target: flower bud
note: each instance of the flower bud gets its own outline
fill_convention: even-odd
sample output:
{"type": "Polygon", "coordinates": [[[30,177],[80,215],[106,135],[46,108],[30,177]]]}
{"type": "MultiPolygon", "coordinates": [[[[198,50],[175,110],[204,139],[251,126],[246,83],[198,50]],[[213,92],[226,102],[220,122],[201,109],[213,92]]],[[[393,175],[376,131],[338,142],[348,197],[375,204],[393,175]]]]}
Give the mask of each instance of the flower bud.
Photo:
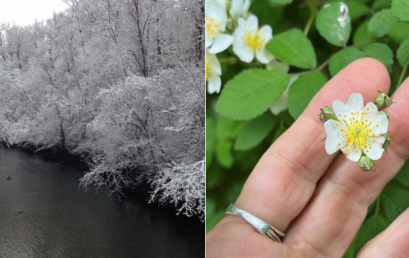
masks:
{"type": "Polygon", "coordinates": [[[359,167],[364,171],[372,171],[374,164],[373,160],[372,160],[368,157],[366,155],[362,155],[359,161],[359,167]]]}
{"type": "Polygon", "coordinates": [[[392,103],[392,102],[388,95],[384,93],[379,91],[379,94],[376,99],[375,103],[379,110],[390,106],[392,103]]]}
{"type": "Polygon", "coordinates": [[[391,136],[387,133],[383,134],[384,138],[385,136],[385,141],[383,145],[382,144],[382,148],[386,149],[387,146],[389,146],[391,140],[391,136]]]}
{"type": "Polygon", "coordinates": [[[378,114],[384,114],[387,118],[389,123],[390,120],[389,115],[384,111],[379,111],[378,114]]]}
{"type": "Polygon", "coordinates": [[[321,109],[319,116],[321,121],[324,122],[325,122],[331,119],[338,121],[339,121],[331,107],[328,107],[328,106],[323,109],[321,109]]]}

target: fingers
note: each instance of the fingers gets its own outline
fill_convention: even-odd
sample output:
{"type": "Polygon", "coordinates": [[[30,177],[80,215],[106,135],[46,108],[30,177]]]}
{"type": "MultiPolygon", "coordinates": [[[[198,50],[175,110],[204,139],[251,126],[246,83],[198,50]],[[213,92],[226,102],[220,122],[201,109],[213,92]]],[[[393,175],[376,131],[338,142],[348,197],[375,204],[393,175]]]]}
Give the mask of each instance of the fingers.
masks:
{"type": "Polygon", "coordinates": [[[409,226],[408,228],[409,220],[409,209],[408,209],[398,217],[388,228],[373,239],[364,246],[358,254],[358,258],[368,258],[387,257],[402,258],[409,257],[409,226]]]}
{"type": "Polygon", "coordinates": [[[344,156],[340,155],[333,162],[325,175],[321,180],[311,201],[300,216],[294,221],[286,239],[287,243],[297,248],[304,249],[307,253],[324,254],[331,254],[335,256],[341,256],[345,252],[365,218],[368,206],[374,201],[388,181],[393,178],[403,165],[409,153],[409,133],[407,129],[409,125],[404,116],[409,110],[409,80],[406,80],[392,97],[392,100],[397,103],[387,109],[390,119],[389,131],[393,140],[388,148],[388,154],[383,156],[376,164],[376,172],[364,172],[360,170],[356,163],[348,161],[344,156]]]}
{"type": "Polygon", "coordinates": [[[383,65],[376,60],[367,58],[355,61],[329,81],[317,94],[303,113],[297,120],[269,149],[260,160],[248,179],[236,203],[241,208],[270,223],[280,230],[284,230],[288,225],[301,211],[309,200],[315,189],[316,183],[326,170],[336,155],[327,155],[322,140],[325,136],[323,124],[318,118],[319,109],[328,106],[332,106],[332,102],[337,99],[346,101],[351,94],[358,91],[363,95],[366,102],[375,99],[378,90],[389,92],[389,77],[383,65]]]}

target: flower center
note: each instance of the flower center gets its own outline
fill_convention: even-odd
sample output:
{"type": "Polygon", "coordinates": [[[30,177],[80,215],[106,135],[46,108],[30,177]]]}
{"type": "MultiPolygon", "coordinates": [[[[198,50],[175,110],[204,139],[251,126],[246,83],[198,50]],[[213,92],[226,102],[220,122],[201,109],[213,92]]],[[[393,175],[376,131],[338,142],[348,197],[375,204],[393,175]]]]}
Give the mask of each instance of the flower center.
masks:
{"type": "Polygon", "coordinates": [[[249,30],[245,32],[243,39],[244,44],[248,46],[251,50],[255,52],[260,50],[264,47],[265,41],[264,37],[263,36],[259,34],[257,29],[253,29],[255,30],[249,30]]]}
{"type": "Polygon", "coordinates": [[[206,81],[208,80],[208,76],[212,76],[214,71],[213,70],[211,66],[210,61],[209,59],[206,59],[206,81]]]}
{"type": "MultiPolygon", "coordinates": [[[[379,136],[379,134],[375,135],[371,130],[376,126],[372,126],[372,122],[368,116],[367,110],[363,111],[351,112],[351,115],[348,119],[346,115],[342,117],[339,113],[339,119],[344,123],[346,127],[339,124],[335,125],[340,127],[341,132],[345,133],[342,140],[339,144],[341,147],[342,142],[346,142],[347,146],[346,155],[348,155],[348,152],[352,146],[356,145],[356,154],[360,149],[362,150],[369,151],[371,148],[371,144],[368,144],[368,140],[370,141],[374,141],[376,140],[369,138],[375,136],[379,136]]],[[[376,125],[377,128],[380,125],[376,125]]]]}
{"type": "Polygon", "coordinates": [[[206,17],[206,35],[211,38],[214,38],[218,36],[219,34],[219,25],[217,21],[213,18],[206,17]]]}

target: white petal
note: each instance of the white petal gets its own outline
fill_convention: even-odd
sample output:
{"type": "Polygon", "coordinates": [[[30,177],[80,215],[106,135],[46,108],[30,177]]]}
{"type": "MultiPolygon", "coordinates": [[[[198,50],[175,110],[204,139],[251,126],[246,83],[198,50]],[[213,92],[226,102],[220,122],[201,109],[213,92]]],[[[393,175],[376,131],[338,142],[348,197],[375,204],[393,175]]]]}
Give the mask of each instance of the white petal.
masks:
{"type": "Polygon", "coordinates": [[[229,47],[233,41],[234,39],[234,37],[227,34],[219,34],[219,36],[215,38],[213,44],[209,50],[210,53],[219,53],[223,51],[229,47]]]}
{"type": "Polygon", "coordinates": [[[221,74],[221,66],[219,61],[216,55],[215,54],[207,53],[206,54],[206,58],[209,60],[211,68],[216,74],[220,76],[221,74]]]}
{"type": "Polygon", "coordinates": [[[256,57],[259,62],[260,60],[260,63],[267,64],[276,57],[270,53],[270,52],[265,49],[261,49],[263,50],[256,52],[256,57]]]}
{"type": "Polygon", "coordinates": [[[363,111],[367,113],[367,116],[370,121],[372,121],[377,117],[378,113],[378,109],[374,103],[370,102],[368,102],[363,111]]]}
{"type": "Polygon", "coordinates": [[[234,17],[239,14],[239,13],[241,9],[243,4],[243,0],[232,0],[231,7],[231,8],[229,12],[232,17],[234,17]]]}
{"type": "Polygon", "coordinates": [[[240,60],[244,62],[249,63],[254,59],[254,53],[250,48],[246,47],[237,47],[233,46],[233,52],[238,56],[240,60]]]}
{"type": "Polygon", "coordinates": [[[226,26],[227,17],[227,13],[226,12],[225,7],[224,7],[218,3],[213,2],[215,1],[210,1],[210,2],[206,4],[206,17],[212,18],[218,22],[219,28],[220,31],[224,31],[226,26]]]}
{"type": "Polygon", "coordinates": [[[362,153],[362,149],[357,150],[356,145],[354,144],[352,144],[351,148],[348,149],[348,155],[345,156],[352,161],[356,162],[357,161],[360,159],[362,153]]]}
{"type": "Polygon", "coordinates": [[[264,37],[266,43],[271,39],[273,38],[272,34],[272,30],[271,26],[267,25],[265,25],[261,27],[258,33],[259,33],[259,35],[264,37]]]}
{"type": "Polygon", "coordinates": [[[339,117],[340,114],[343,119],[344,117],[345,114],[349,119],[350,113],[349,109],[347,105],[341,101],[337,100],[336,99],[333,103],[333,109],[336,116],[339,117]]]}
{"type": "Polygon", "coordinates": [[[340,123],[334,120],[329,120],[324,123],[324,126],[327,136],[325,144],[326,152],[330,155],[336,152],[340,147],[339,143],[341,143],[343,139],[342,135],[344,134],[340,131],[340,126],[336,126],[337,124],[339,125],[340,123]]]}
{"type": "Polygon", "coordinates": [[[213,38],[209,38],[206,34],[205,47],[207,48],[211,46],[214,40],[213,38]]]}
{"type": "Polygon", "coordinates": [[[346,104],[349,108],[349,110],[350,112],[361,111],[364,105],[363,104],[363,98],[361,94],[357,93],[353,93],[349,98],[347,103],[346,104]]]}
{"type": "Polygon", "coordinates": [[[251,30],[258,29],[258,18],[254,15],[250,15],[246,22],[246,24],[247,28],[251,30]]]}
{"type": "Polygon", "coordinates": [[[245,0],[242,8],[240,12],[241,16],[242,15],[248,12],[250,5],[250,0],[245,0]]]}
{"type": "Polygon", "coordinates": [[[219,76],[215,76],[209,76],[208,79],[208,85],[207,83],[208,93],[210,94],[214,93],[218,93],[220,92],[221,84],[221,78],[219,76]]]}
{"type": "Polygon", "coordinates": [[[382,134],[386,133],[388,130],[388,123],[389,123],[387,118],[386,115],[382,114],[378,114],[374,121],[373,119],[372,126],[373,126],[372,131],[375,135],[382,134]]]}
{"type": "MultiPolygon", "coordinates": [[[[382,147],[383,142],[381,145],[376,139],[374,143],[372,137],[367,144],[372,148],[364,149],[364,153],[371,159],[373,160],[377,160],[381,158],[384,150],[382,147]]],[[[382,138],[384,138],[383,136],[382,138]]]]}

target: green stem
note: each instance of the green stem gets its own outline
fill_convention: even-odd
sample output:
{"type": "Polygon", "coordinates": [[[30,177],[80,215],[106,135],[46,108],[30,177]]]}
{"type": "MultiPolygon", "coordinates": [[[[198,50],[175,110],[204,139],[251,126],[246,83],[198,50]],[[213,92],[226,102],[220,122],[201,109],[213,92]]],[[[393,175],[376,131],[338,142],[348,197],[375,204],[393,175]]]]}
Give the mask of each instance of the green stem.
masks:
{"type": "Polygon", "coordinates": [[[306,37],[308,33],[313,21],[315,18],[315,14],[312,14],[309,19],[304,30],[304,34],[306,37]]]}
{"type": "Polygon", "coordinates": [[[406,71],[407,71],[408,65],[406,65],[403,69],[400,76],[396,89],[397,88],[400,86],[404,79],[406,71]]]}
{"type": "Polygon", "coordinates": [[[324,67],[328,65],[330,61],[330,59],[329,59],[324,62],[324,63],[314,70],[315,71],[321,71],[324,67]]]}

